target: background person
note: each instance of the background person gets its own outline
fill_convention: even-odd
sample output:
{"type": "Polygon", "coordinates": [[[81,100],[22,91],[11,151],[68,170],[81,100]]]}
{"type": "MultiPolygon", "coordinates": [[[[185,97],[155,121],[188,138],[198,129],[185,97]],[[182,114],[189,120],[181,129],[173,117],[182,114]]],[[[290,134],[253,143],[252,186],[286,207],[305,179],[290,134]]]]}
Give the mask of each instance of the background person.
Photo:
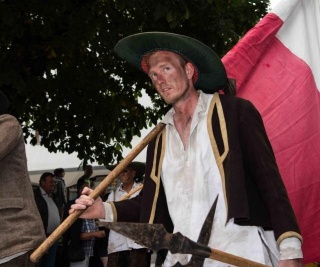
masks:
{"type": "Polygon", "coordinates": [[[65,174],[65,170],[62,168],[58,168],[54,170],[55,180],[56,184],[55,189],[53,193],[53,197],[58,207],[61,220],[63,218],[64,208],[65,205],[67,201],[67,194],[65,182],[64,178],[65,174]]]}
{"type": "MultiPolygon", "coordinates": [[[[150,255],[147,250],[147,249],[137,244],[132,240],[122,235],[110,230],[109,236],[108,247],[108,267],[145,267],[149,266],[149,259],[150,255]]],[[[138,187],[140,184],[135,182],[135,179],[139,179],[144,173],[144,171],[140,172],[141,173],[139,176],[134,164],[133,162],[119,174],[119,178],[121,182],[114,192],[113,190],[108,197],[108,201],[118,201],[128,194],[134,189],[138,187]]],[[[138,195],[140,190],[130,196],[129,199],[134,197],[138,195]]]]}
{"type": "MultiPolygon", "coordinates": [[[[55,189],[55,182],[54,173],[46,172],[41,175],[39,183],[39,187],[34,190],[34,195],[35,199],[43,224],[43,228],[45,231],[47,237],[59,226],[60,222],[60,216],[59,211],[57,205],[54,201],[52,194],[55,189]]],[[[58,243],[54,243],[48,250],[39,261],[36,266],[43,267],[54,267],[55,265],[56,255],[58,243]]]]}
{"type": "MultiPolygon", "coordinates": [[[[90,258],[94,255],[94,246],[96,238],[104,238],[105,234],[104,230],[99,230],[95,223],[94,219],[84,219],[78,218],[75,222],[66,232],[63,236],[63,242],[64,250],[67,252],[71,250],[76,251],[82,248],[84,252],[84,260],[80,261],[74,262],[69,261],[69,267],[88,267],[90,262],[90,258]]],[[[77,196],[79,197],[84,187],[91,187],[87,179],[79,178],[77,182],[77,196]]],[[[72,201],[67,202],[66,209],[64,215],[65,219],[68,215],[68,208],[73,204],[75,200],[70,200],[72,201]]],[[[64,256],[67,262],[69,260],[68,253],[64,256]]]]}

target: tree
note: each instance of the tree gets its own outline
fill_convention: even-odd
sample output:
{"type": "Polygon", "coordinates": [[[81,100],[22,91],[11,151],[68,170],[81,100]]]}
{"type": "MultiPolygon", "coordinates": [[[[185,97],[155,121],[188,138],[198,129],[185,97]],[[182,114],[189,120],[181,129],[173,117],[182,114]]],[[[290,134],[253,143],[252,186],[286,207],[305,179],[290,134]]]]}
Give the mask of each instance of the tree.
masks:
{"type": "Polygon", "coordinates": [[[156,123],[167,109],[151,87],[147,77],[123,61],[114,53],[113,48],[117,41],[128,35],[144,31],[168,31],[187,35],[198,39],[210,46],[222,57],[239,39],[247,31],[267,12],[268,1],[259,0],[196,0],[192,1],[174,0],[155,1],[125,0],[1,0],[0,4],[1,35],[0,52],[0,88],[11,100],[11,111],[22,123],[26,141],[31,136],[31,143],[36,144],[35,129],[42,136],[41,143],[51,152],[77,152],[79,158],[87,162],[97,161],[103,165],[121,159],[122,146],[129,147],[133,136],[140,135],[140,130],[156,123]],[[137,102],[143,88],[153,101],[153,108],[145,107],[137,102]]]}

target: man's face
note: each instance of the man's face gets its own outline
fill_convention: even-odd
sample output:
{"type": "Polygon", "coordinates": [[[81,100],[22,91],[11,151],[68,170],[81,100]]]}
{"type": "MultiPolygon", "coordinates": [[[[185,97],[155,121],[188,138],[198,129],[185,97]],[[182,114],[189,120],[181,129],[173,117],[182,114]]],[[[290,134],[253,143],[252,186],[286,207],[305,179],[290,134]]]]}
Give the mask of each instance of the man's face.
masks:
{"type": "Polygon", "coordinates": [[[119,175],[119,178],[122,183],[125,184],[133,184],[134,182],[134,178],[136,174],[136,171],[134,169],[130,168],[128,168],[124,169],[119,175]]]}
{"type": "Polygon", "coordinates": [[[166,51],[158,51],[150,56],[148,61],[149,71],[149,76],[156,90],[166,103],[173,105],[187,97],[190,88],[190,84],[192,84],[192,78],[193,72],[190,74],[188,73],[190,68],[191,63],[187,63],[185,67],[182,66],[178,55],[172,52],[166,51]]]}
{"type": "Polygon", "coordinates": [[[48,176],[44,179],[46,180],[41,181],[40,184],[41,188],[48,194],[52,193],[53,191],[54,193],[55,186],[56,184],[54,176],[48,176]]]}

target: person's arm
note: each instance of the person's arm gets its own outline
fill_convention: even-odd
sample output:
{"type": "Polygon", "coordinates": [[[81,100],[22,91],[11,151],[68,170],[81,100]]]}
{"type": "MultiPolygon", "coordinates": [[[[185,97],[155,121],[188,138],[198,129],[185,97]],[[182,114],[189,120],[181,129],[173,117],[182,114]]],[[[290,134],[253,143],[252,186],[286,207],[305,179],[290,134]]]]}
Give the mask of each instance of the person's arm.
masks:
{"type": "Polygon", "coordinates": [[[99,197],[95,200],[90,197],[89,196],[89,195],[93,190],[87,187],[85,187],[82,192],[82,194],[77,200],[76,198],[75,204],[71,205],[71,207],[69,211],[69,215],[70,214],[74,213],[75,210],[82,210],[87,209],[81,214],[80,218],[89,219],[104,219],[105,217],[105,209],[101,198],[99,197]]]}
{"type": "Polygon", "coordinates": [[[89,195],[93,190],[89,188],[85,187],[80,198],[76,199],[75,204],[71,205],[69,212],[70,215],[76,210],[80,210],[87,209],[81,214],[80,218],[89,219],[103,219],[108,221],[133,221],[137,222],[139,219],[141,198],[140,194],[133,198],[128,200],[117,202],[108,202],[110,203],[102,202],[102,198],[98,197],[95,201],[89,195]],[[121,220],[118,220],[118,215],[119,211],[121,215],[121,220]],[[106,214],[109,210],[114,214],[106,214]]]}
{"type": "Polygon", "coordinates": [[[292,267],[302,267],[302,261],[301,259],[303,258],[301,246],[301,240],[295,237],[290,237],[285,239],[281,242],[279,247],[280,251],[280,256],[279,267],[291,266],[292,267]]]}
{"type": "Polygon", "coordinates": [[[101,238],[105,237],[105,231],[103,230],[99,231],[91,232],[81,233],[80,235],[80,239],[83,240],[89,240],[93,238],[101,238]]]}
{"type": "Polygon", "coordinates": [[[280,249],[280,259],[279,266],[301,266],[301,260],[302,256],[301,243],[302,238],[300,232],[296,219],[277,165],[274,154],[260,115],[253,105],[249,103],[242,119],[241,128],[241,134],[242,148],[244,154],[246,169],[257,184],[260,193],[269,213],[270,218],[275,237],[280,249]]]}

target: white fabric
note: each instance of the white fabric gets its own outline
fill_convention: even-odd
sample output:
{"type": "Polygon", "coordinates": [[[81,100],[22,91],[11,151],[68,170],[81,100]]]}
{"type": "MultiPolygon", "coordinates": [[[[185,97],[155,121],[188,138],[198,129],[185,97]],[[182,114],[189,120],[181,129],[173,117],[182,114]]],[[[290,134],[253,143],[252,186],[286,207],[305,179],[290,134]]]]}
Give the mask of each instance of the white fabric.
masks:
{"type": "Polygon", "coordinates": [[[299,258],[303,258],[302,250],[301,249],[301,242],[298,238],[292,237],[290,238],[284,239],[280,244],[280,260],[292,259],[299,258]]]}
{"type": "Polygon", "coordinates": [[[105,218],[103,219],[99,219],[101,220],[99,221],[114,222],[114,217],[111,205],[109,203],[105,202],[103,202],[105,210],[105,218]]]}
{"type": "MultiPolygon", "coordinates": [[[[143,248],[143,247],[134,242],[132,239],[126,238],[126,237],[111,230],[110,229],[108,248],[108,254],[120,251],[124,251],[126,250],[143,248]]],[[[116,190],[115,192],[112,191],[108,197],[108,201],[117,201],[129,193],[122,189],[122,183],[116,190]]],[[[130,196],[129,198],[132,198],[139,194],[140,190],[130,196]]],[[[131,190],[135,188],[141,184],[134,183],[132,188],[131,190]]]]}
{"type": "Polygon", "coordinates": [[[320,89],[320,66],[319,62],[320,56],[320,0],[314,0],[303,1],[299,0],[281,0],[281,2],[272,9],[272,13],[276,14],[280,19],[286,22],[280,29],[276,35],[279,40],[294,54],[307,63],[312,70],[318,89],[320,89]],[[312,11],[316,10],[319,12],[309,12],[312,11]]]}

